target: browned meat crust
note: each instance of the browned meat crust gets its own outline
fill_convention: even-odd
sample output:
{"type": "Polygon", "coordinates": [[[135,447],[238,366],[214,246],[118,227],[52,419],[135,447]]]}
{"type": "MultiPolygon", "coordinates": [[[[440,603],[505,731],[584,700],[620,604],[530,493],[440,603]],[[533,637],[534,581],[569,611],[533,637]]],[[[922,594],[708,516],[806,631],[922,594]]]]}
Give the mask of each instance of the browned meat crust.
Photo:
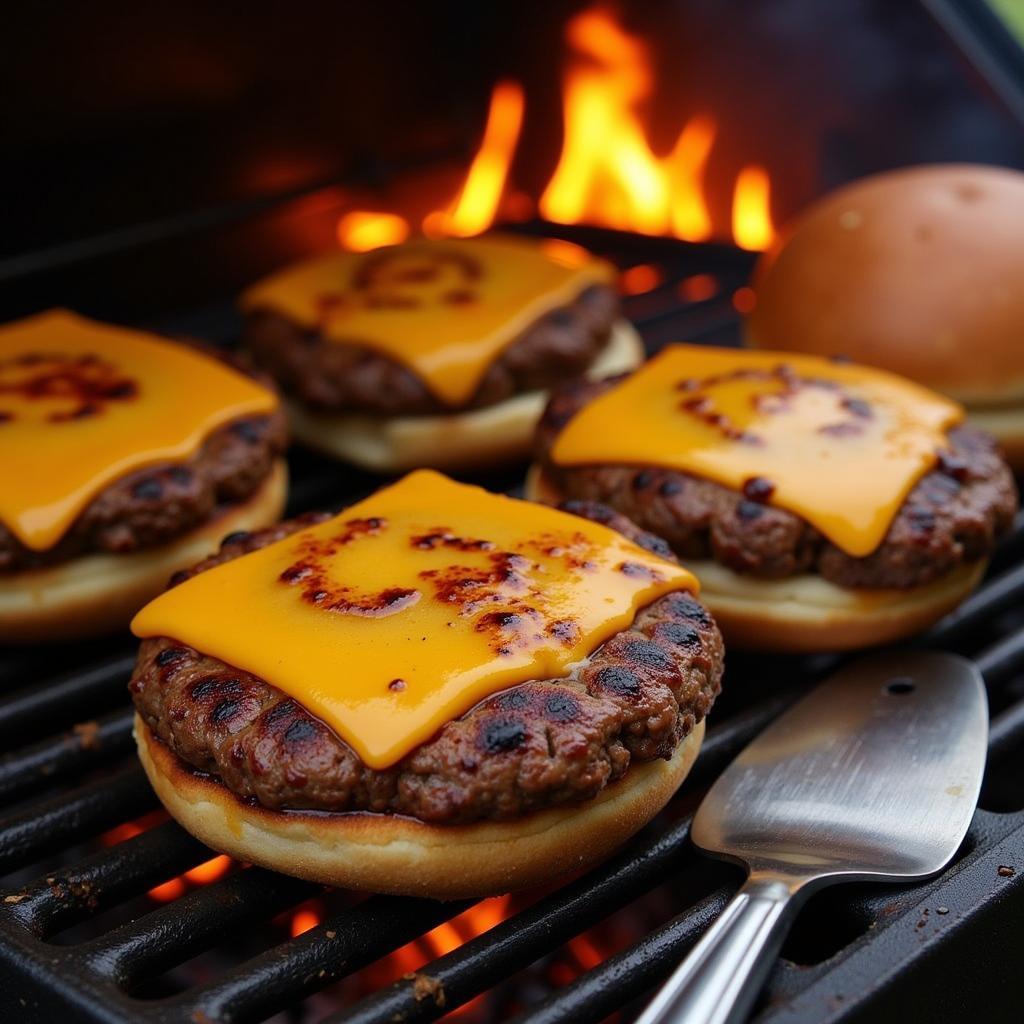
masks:
{"type": "Polygon", "coordinates": [[[183,463],[168,463],[152,466],[119,479],[101,491],[74,522],[65,537],[52,549],[38,553],[27,548],[0,522],[0,574],[55,564],[92,552],[127,553],[170,541],[208,521],[227,505],[241,503],[258,490],[287,444],[286,419],[281,411],[267,416],[251,417],[233,422],[211,434],[193,458],[183,463]]]}
{"type": "MultiPolygon", "coordinates": [[[[359,412],[381,415],[418,415],[451,412],[451,408],[434,397],[420,378],[409,369],[386,356],[360,345],[358,337],[349,343],[324,338],[318,330],[308,330],[273,310],[254,310],[247,318],[244,342],[259,364],[278,380],[283,389],[313,409],[325,412],[359,412]]],[[[522,392],[547,388],[583,373],[607,343],[613,323],[619,315],[617,295],[607,286],[592,286],[583,291],[572,304],[550,311],[510,344],[490,366],[477,391],[464,408],[490,406],[522,392]]]]}
{"type": "MultiPolygon", "coordinates": [[[[441,824],[510,818],[544,807],[589,799],[625,773],[633,759],[667,758],[709,710],[719,690],[723,659],[722,640],[709,614],[697,600],[682,591],[661,598],[640,612],[631,628],[614,636],[578,671],[566,679],[527,682],[487,699],[388,770],[370,770],[334,732],[267,682],[167,638],[144,640],[130,687],[136,706],[154,733],[188,764],[219,777],[234,793],[274,809],[394,812],[441,824]]],[[[182,579],[263,546],[321,518],[314,515],[226,542],[218,553],[182,575],[182,579]]],[[[604,521],[650,549],[671,556],[663,542],[640,531],[625,518],[599,506],[575,503],[571,511],[604,521]]]]}
{"type": "Polygon", "coordinates": [[[936,581],[960,565],[987,557],[998,538],[1010,528],[1018,505],[1014,479],[990,437],[970,427],[956,428],[949,433],[949,448],[936,469],[922,478],[905,500],[880,547],[867,558],[854,558],[829,542],[803,519],[785,510],[749,500],[743,494],[707,480],[660,468],[614,465],[559,467],[550,462],[550,450],[559,432],[579,409],[612,386],[613,381],[577,382],[555,392],[537,430],[536,458],[564,496],[604,502],[669,542],[680,558],[713,559],[735,572],[772,579],[813,571],[839,586],[851,588],[911,588],[936,581]]]}

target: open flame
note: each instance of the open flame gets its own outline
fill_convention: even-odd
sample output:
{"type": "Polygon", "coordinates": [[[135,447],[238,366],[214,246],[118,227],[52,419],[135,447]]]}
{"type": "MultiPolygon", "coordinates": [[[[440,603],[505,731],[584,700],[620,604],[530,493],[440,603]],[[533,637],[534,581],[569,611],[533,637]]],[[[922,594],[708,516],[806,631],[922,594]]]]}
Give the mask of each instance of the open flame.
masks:
{"type": "MultiPolygon", "coordinates": [[[[538,204],[542,217],[562,225],[580,223],[698,242],[717,234],[705,195],[704,177],[717,134],[716,120],[708,114],[693,115],[683,126],[671,151],[659,156],[650,147],[641,111],[655,87],[646,45],[619,26],[610,12],[597,6],[574,16],[565,27],[569,54],[563,85],[564,138],[560,157],[538,204]]],[[[481,144],[456,195],[445,207],[427,212],[418,226],[428,237],[471,236],[487,230],[501,214],[519,219],[533,211],[531,199],[509,188],[511,170],[525,114],[525,98],[521,84],[502,80],[493,91],[481,144]]],[[[770,210],[770,180],[764,168],[752,165],[741,168],[734,185],[731,232],[736,245],[753,250],[766,249],[776,237],[770,210]]],[[[338,224],[338,238],[343,246],[357,252],[404,240],[414,230],[410,219],[397,213],[359,210],[347,213],[338,224]]]]}

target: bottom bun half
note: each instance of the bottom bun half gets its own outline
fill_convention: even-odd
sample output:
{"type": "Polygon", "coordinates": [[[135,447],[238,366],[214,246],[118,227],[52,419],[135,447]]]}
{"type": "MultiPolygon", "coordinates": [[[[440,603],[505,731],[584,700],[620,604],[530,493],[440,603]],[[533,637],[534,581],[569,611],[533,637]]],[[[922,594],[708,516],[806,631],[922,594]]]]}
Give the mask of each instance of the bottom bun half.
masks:
{"type": "MultiPolygon", "coordinates": [[[[719,626],[727,645],[755,650],[789,653],[809,653],[852,650],[890,643],[927,629],[965,599],[976,587],[985,572],[987,559],[963,565],[933,583],[910,589],[845,589],[811,572],[773,581],[739,574],[711,560],[685,560],[685,565],[700,580],[700,596],[719,626]]],[[[532,465],[526,477],[525,496],[531,500],[555,505],[563,499],[538,465],[532,465]]]]}
{"type": "MultiPolygon", "coordinates": [[[[517,395],[495,405],[449,415],[383,417],[314,413],[292,401],[288,405],[294,439],[313,449],[373,471],[395,472],[424,467],[455,470],[486,466],[523,458],[529,453],[535,427],[547,401],[547,393],[539,391],[517,395]]],[[[597,379],[634,369],[644,361],[644,347],[633,326],[620,320],[613,325],[608,343],[586,373],[597,379]]]]}
{"type": "Polygon", "coordinates": [[[669,759],[631,765],[626,775],[586,803],[536,812],[515,820],[464,825],[435,825],[404,817],[365,813],[343,814],[273,811],[240,799],[217,780],[194,773],[136,717],[135,732],[140,758],[154,789],[169,813],[187,830],[207,845],[245,862],[328,885],[373,892],[450,899],[486,896],[535,885],[594,865],[653,818],[671,798],[688,773],[699,752],[705,725],[700,722],[669,759]]]}
{"type": "Polygon", "coordinates": [[[59,564],[0,576],[0,643],[31,643],[78,639],[106,633],[126,627],[135,612],[164,589],[171,574],[198,561],[216,549],[223,536],[236,531],[257,529],[275,523],[284,509],[287,491],[287,469],[283,459],[279,459],[257,491],[247,501],[230,507],[216,517],[167,544],[127,554],[91,553],[59,564]]]}

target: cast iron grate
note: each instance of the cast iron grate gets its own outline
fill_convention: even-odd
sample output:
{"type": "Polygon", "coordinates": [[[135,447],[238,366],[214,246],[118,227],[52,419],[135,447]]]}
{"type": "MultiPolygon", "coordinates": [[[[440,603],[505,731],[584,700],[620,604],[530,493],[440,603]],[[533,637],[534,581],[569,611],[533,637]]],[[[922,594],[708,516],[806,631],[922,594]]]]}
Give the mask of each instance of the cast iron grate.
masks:
{"type": "MultiPolygon", "coordinates": [[[[346,907],[295,939],[281,941],[172,994],[143,997],[150,979],[316,895],[318,887],[254,868],[236,871],[165,905],[121,915],[110,928],[93,927],[155,886],[210,858],[210,852],[171,821],[105,849],[89,842],[104,831],[156,808],[156,801],[131,753],[131,714],[124,687],[132,664],[131,643],[123,640],[43,651],[7,652],[0,658],[0,764],[0,1009],[5,1019],[114,1022],[259,1021],[295,1005],[461,912],[468,905],[374,896],[346,907]]],[[[982,1007],[991,1020],[1015,1020],[1024,986],[1014,969],[1024,951],[1024,616],[1024,525],[1023,519],[995,557],[984,588],[920,642],[975,657],[989,686],[993,713],[989,773],[981,805],[957,862],[931,883],[902,887],[845,887],[824,893],[811,902],[787,944],[755,1014],[761,1022],[960,1019],[982,1007]]],[[[662,926],[522,1011],[521,1020],[599,1022],[622,1009],[626,1020],[699,936],[739,883],[738,873],[698,857],[686,844],[689,816],[707,782],[780,710],[836,662],[834,658],[797,658],[731,657],[726,694],[714,713],[697,768],[670,809],[617,856],[405,978],[318,1019],[363,1024],[433,1020],[489,990],[670,879],[683,879],[662,926]]],[[[580,230],[560,233],[598,249],[625,268],[650,264],[645,290],[623,301],[651,349],[673,339],[727,343],[735,340],[750,258],[736,250],[580,230]]],[[[375,480],[298,453],[293,458],[292,510],[341,505],[371,489],[375,480]]],[[[228,304],[186,313],[159,326],[229,342],[237,324],[228,304]]],[[[490,486],[514,487],[517,472],[489,475],[490,486]]]]}

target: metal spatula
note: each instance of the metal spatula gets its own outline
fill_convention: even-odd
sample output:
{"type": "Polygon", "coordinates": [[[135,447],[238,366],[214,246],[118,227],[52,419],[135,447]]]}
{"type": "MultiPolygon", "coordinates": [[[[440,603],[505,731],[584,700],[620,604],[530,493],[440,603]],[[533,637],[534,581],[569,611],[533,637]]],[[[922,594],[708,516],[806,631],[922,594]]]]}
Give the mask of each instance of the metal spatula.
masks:
{"type": "Polygon", "coordinates": [[[916,652],[873,656],[847,666],[784,714],[744,751],[711,788],[694,819],[691,836],[696,845],[711,855],[745,864],[750,874],[736,896],[641,1016],[637,1024],[733,1024],[744,1019],[780,947],[789,924],[807,895],[827,885],[845,881],[905,881],[924,878],[941,870],[955,854],[970,824],[982,781],[987,742],[987,702],[980,674],[970,662],[950,654],[916,652]]]}

